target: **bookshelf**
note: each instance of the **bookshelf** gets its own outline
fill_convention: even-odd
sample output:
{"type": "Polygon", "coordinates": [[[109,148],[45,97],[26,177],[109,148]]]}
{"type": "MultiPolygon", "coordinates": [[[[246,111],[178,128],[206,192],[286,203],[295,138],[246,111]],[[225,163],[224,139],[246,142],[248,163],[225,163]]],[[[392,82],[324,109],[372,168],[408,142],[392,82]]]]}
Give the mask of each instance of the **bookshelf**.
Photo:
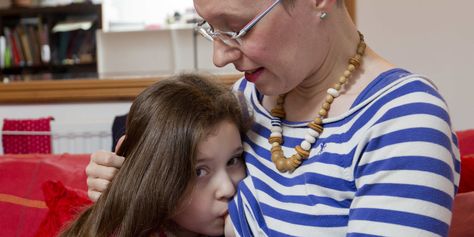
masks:
{"type": "Polygon", "coordinates": [[[95,31],[102,28],[102,8],[101,4],[81,3],[52,7],[37,7],[0,9],[0,75],[2,79],[7,78],[11,81],[20,81],[52,79],[63,79],[93,77],[97,77],[97,69],[95,31]]]}

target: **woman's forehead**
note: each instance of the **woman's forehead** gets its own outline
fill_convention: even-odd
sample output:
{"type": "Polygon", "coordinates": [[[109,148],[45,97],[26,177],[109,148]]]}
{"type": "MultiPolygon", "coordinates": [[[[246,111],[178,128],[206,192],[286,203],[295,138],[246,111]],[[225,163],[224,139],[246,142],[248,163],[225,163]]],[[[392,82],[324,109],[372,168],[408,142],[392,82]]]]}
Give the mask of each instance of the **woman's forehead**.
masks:
{"type": "Polygon", "coordinates": [[[206,20],[211,21],[221,18],[228,19],[234,17],[242,17],[248,15],[253,15],[258,12],[259,6],[266,2],[268,0],[205,0],[194,0],[194,5],[197,12],[200,16],[206,20]]]}

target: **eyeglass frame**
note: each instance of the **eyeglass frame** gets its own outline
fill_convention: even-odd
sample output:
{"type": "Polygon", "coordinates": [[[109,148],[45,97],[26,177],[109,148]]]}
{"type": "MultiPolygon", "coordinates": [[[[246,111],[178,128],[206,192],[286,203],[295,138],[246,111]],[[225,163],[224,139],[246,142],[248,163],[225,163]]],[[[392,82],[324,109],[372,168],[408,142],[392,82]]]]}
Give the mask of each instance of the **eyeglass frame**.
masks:
{"type": "Polygon", "coordinates": [[[214,30],[211,25],[207,23],[204,19],[203,21],[197,24],[196,29],[203,37],[213,42],[215,38],[217,38],[227,45],[233,47],[240,46],[242,42],[242,37],[246,35],[248,31],[249,31],[274,8],[277,4],[281,2],[281,0],[274,0],[276,1],[265,10],[259,14],[252,20],[248,23],[240,30],[236,32],[228,31],[224,31],[214,30]],[[210,27],[207,29],[202,26],[206,24],[206,22],[210,27]],[[232,44],[230,40],[236,41],[236,45],[232,44]],[[224,38],[221,36],[227,36],[230,38],[224,38]]]}

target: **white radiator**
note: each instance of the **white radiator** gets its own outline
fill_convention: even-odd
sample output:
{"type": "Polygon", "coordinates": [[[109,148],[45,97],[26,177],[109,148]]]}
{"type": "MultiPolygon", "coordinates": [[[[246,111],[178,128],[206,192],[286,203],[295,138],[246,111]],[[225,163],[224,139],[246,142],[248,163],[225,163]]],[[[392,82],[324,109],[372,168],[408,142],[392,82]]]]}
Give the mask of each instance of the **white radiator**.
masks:
{"type": "Polygon", "coordinates": [[[98,150],[110,150],[111,146],[111,133],[106,131],[100,131],[96,132],[74,132],[52,133],[52,153],[55,154],[67,153],[76,154],[91,153],[98,150]]]}
{"type": "Polygon", "coordinates": [[[110,150],[112,145],[111,122],[105,122],[63,123],[53,121],[51,124],[53,154],[70,153],[74,154],[89,153],[99,150],[110,150]]]}

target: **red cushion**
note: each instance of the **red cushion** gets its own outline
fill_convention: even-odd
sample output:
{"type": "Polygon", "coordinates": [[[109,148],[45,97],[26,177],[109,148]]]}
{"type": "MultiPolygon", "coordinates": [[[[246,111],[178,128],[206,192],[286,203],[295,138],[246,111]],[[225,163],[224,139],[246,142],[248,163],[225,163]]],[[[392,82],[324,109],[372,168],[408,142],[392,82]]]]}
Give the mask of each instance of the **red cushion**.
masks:
{"type": "Polygon", "coordinates": [[[44,200],[41,185],[48,180],[61,180],[66,186],[87,191],[86,176],[84,170],[89,161],[89,155],[72,155],[66,154],[64,155],[8,155],[0,156],[0,236],[16,236],[20,237],[27,236],[34,236],[35,233],[48,210],[44,200]]]}
{"type": "Polygon", "coordinates": [[[47,182],[43,184],[43,189],[45,201],[48,208],[48,212],[41,224],[35,236],[38,237],[45,237],[56,236],[62,228],[64,226],[72,220],[73,220],[76,215],[93,202],[88,199],[86,192],[81,190],[76,190],[66,187],[60,182],[47,181],[47,182]]]}
{"type": "Polygon", "coordinates": [[[459,193],[471,192],[474,191],[474,157],[466,156],[462,156],[461,159],[461,174],[458,192],[459,193]]]}
{"type": "Polygon", "coordinates": [[[461,193],[467,192],[474,191],[474,129],[470,130],[460,131],[456,132],[458,139],[459,148],[461,156],[461,174],[459,188],[458,192],[461,193]]]}
{"type": "Polygon", "coordinates": [[[459,147],[461,155],[462,156],[474,156],[474,128],[473,130],[469,130],[461,131],[456,132],[458,139],[459,147]]]}

